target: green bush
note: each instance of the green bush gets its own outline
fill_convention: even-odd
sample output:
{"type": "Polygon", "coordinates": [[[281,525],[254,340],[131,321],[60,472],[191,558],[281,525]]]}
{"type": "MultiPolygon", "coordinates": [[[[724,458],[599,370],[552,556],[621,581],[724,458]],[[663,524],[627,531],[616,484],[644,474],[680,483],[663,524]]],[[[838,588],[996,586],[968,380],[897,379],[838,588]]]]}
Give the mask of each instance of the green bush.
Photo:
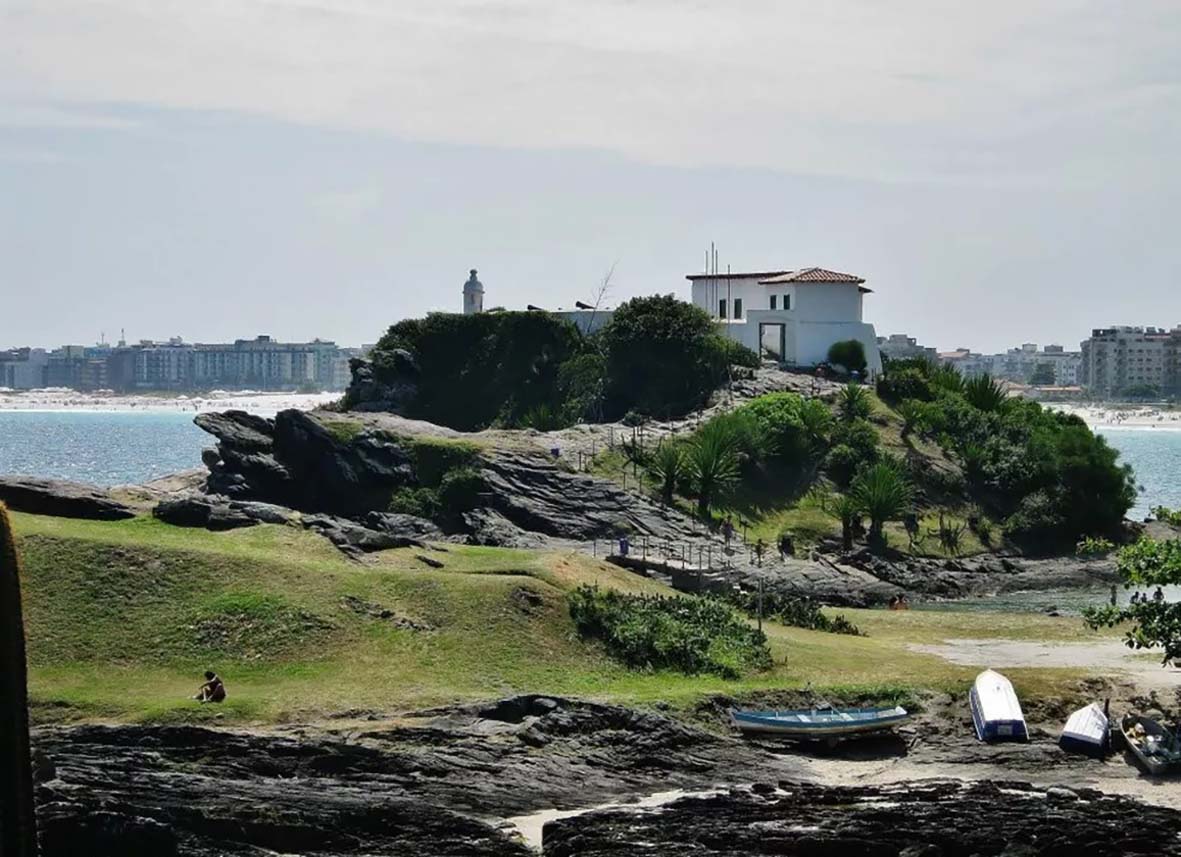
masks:
{"type": "Polygon", "coordinates": [[[1082,539],[1077,543],[1075,552],[1078,557],[1085,558],[1104,556],[1112,552],[1115,548],[1114,543],[1106,538],[1087,536],[1082,539]]]}
{"type": "MultiPolygon", "coordinates": [[[[830,619],[821,609],[821,605],[807,598],[776,591],[767,591],[761,596],[763,618],[785,625],[823,632],[860,636],[865,636],[860,629],[843,615],[839,614],[830,619]]],[[[726,600],[753,618],[758,616],[760,597],[756,591],[740,590],[728,595],[726,600]]]]}
{"type": "Polygon", "coordinates": [[[438,487],[446,474],[453,470],[473,467],[479,458],[479,446],[465,441],[417,436],[411,442],[414,464],[415,476],[420,484],[429,487],[438,487]]]}
{"type": "Polygon", "coordinates": [[[609,413],[620,414],[632,410],[658,417],[681,415],[705,403],[713,391],[725,380],[730,363],[740,358],[743,364],[757,364],[757,357],[719,335],[713,319],[701,308],[668,295],[632,299],[619,307],[601,334],[605,354],[608,384],[607,396],[609,413]]]}
{"type": "Polygon", "coordinates": [[[1033,545],[1045,544],[1050,545],[1060,541],[1066,526],[1061,497],[1048,490],[1042,489],[1028,495],[1021,500],[1016,510],[1005,522],[1004,527],[1006,536],[1013,541],[1033,545]]]}
{"type": "Polygon", "coordinates": [[[632,595],[583,585],[568,595],[570,614],[581,636],[602,641],[609,653],[633,669],[672,669],[689,675],[708,673],[735,679],[750,670],[767,669],[772,663],[765,635],[753,628],[728,606],[713,599],[632,595]]]}
{"type": "Polygon", "coordinates": [[[842,487],[847,487],[865,463],[865,459],[857,450],[845,444],[837,444],[828,451],[824,461],[825,471],[836,484],[842,487]]]}
{"type": "Polygon", "coordinates": [[[478,471],[470,468],[461,468],[450,471],[443,477],[438,490],[438,495],[441,506],[449,514],[456,515],[474,508],[480,504],[480,496],[487,487],[478,471]]]}
{"type": "Polygon", "coordinates": [[[936,396],[926,374],[914,367],[896,368],[892,362],[889,368],[876,382],[876,390],[882,399],[892,404],[907,400],[930,401],[936,396]]]}
{"type": "Polygon", "coordinates": [[[1167,507],[1160,505],[1151,509],[1151,513],[1157,521],[1175,526],[1181,526],[1181,510],[1172,510],[1167,507]]]}
{"type": "Polygon", "coordinates": [[[828,350],[827,359],[829,363],[840,366],[851,372],[864,373],[867,367],[867,360],[864,345],[858,340],[851,339],[833,343],[828,350]]]}
{"type": "Polygon", "coordinates": [[[970,405],[984,412],[993,412],[1001,410],[1008,401],[1008,397],[1002,384],[986,374],[972,378],[965,382],[963,395],[970,405]]]}
{"type": "Polygon", "coordinates": [[[838,410],[843,421],[848,422],[867,418],[871,413],[872,405],[867,388],[853,382],[850,382],[840,389],[837,401],[838,410]]]}
{"type": "Polygon", "coordinates": [[[442,510],[442,503],[437,488],[418,487],[404,487],[394,491],[386,509],[391,512],[416,516],[433,520],[442,510]]]}

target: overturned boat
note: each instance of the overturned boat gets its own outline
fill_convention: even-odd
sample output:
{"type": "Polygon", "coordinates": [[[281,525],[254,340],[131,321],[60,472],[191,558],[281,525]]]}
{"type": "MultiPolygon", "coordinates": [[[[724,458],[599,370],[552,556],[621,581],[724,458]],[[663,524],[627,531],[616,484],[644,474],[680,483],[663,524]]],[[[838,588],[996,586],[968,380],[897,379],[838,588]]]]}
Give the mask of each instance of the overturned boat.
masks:
{"type": "Polygon", "coordinates": [[[1059,739],[1059,745],[1063,750],[1079,753],[1096,758],[1102,758],[1106,753],[1109,746],[1110,725],[1108,716],[1098,704],[1093,703],[1072,713],[1067,720],[1059,739]]]}
{"type": "Polygon", "coordinates": [[[797,740],[817,740],[832,743],[840,739],[890,730],[910,719],[912,715],[902,706],[871,708],[838,708],[772,711],[753,711],[731,710],[731,719],[734,726],[745,733],[758,733],[776,735],[797,740]]]}
{"type": "Polygon", "coordinates": [[[977,737],[982,741],[1028,741],[1028,730],[1018,698],[1009,680],[1002,675],[990,669],[978,675],[969,694],[970,708],[977,737]]]}

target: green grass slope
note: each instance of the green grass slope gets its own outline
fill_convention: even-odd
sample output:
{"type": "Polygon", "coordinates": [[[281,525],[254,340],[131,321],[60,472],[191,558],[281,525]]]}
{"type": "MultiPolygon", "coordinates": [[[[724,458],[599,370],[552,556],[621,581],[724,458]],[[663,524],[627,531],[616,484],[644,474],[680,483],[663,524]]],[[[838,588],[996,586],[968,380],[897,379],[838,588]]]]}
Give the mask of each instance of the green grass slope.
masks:
{"type": "MultiPolygon", "coordinates": [[[[564,594],[584,582],[636,592],[667,592],[661,585],[582,555],[446,545],[446,552],[409,549],[383,552],[364,564],[347,561],[322,538],[289,527],[263,526],[224,533],[175,528],[147,518],[111,523],[19,515],[13,516],[24,561],[31,704],[36,720],[90,719],[151,721],[304,722],[369,710],[389,714],[425,706],[520,692],[573,694],[642,704],[662,700],[685,706],[704,695],[796,687],[812,682],[827,689],[895,694],[906,688],[962,689],[976,671],[908,650],[907,643],[977,635],[1057,640],[1085,636],[1080,622],[1024,616],[1003,624],[994,616],[845,611],[872,636],[862,639],[767,625],[775,667],[737,680],[628,670],[576,635],[564,594]],[[223,706],[202,706],[189,700],[206,668],[224,677],[231,695],[223,706]],[[418,555],[443,562],[441,569],[429,567],[418,555]]],[[[1079,677],[1052,671],[1017,671],[1031,687],[1048,688],[1079,677]]]]}

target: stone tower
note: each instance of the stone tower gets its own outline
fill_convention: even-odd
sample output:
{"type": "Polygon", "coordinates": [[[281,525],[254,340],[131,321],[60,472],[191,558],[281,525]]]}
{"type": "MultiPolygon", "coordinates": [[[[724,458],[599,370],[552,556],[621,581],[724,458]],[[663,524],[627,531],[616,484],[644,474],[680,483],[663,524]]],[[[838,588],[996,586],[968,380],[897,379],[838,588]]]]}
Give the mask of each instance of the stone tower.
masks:
{"type": "Polygon", "coordinates": [[[467,315],[476,314],[483,311],[483,303],[484,289],[481,283],[477,278],[477,269],[470,269],[470,277],[463,287],[463,313],[467,315]]]}

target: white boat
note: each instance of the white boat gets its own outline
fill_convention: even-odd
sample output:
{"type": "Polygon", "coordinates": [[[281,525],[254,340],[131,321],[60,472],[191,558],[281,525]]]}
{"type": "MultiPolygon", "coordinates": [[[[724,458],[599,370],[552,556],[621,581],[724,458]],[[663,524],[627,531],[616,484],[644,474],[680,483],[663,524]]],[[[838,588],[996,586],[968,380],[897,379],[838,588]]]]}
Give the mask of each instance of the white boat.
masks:
{"type": "Polygon", "coordinates": [[[776,711],[730,711],[733,725],[744,732],[772,734],[795,739],[834,741],[841,738],[888,730],[909,720],[912,716],[901,706],[875,708],[851,708],[807,709],[776,711]]]}
{"type": "Polygon", "coordinates": [[[1160,775],[1181,770],[1181,749],[1175,736],[1166,731],[1157,721],[1147,717],[1131,714],[1123,718],[1121,728],[1127,748],[1149,774],[1160,775]]]}
{"type": "Polygon", "coordinates": [[[969,694],[969,700],[975,730],[980,741],[1028,741],[1028,731],[1020,704],[1012,685],[1006,677],[992,670],[986,670],[978,675],[969,694]]]}
{"type": "Polygon", "coordinates": [[[1100,706],[1094,702],[1087,706],[1072,713],[1066,722],[1058,743],[1064,750],[1081,753],[1093,757],[1104,757],[1109,744],[1109,719],[1100,706]]]}

